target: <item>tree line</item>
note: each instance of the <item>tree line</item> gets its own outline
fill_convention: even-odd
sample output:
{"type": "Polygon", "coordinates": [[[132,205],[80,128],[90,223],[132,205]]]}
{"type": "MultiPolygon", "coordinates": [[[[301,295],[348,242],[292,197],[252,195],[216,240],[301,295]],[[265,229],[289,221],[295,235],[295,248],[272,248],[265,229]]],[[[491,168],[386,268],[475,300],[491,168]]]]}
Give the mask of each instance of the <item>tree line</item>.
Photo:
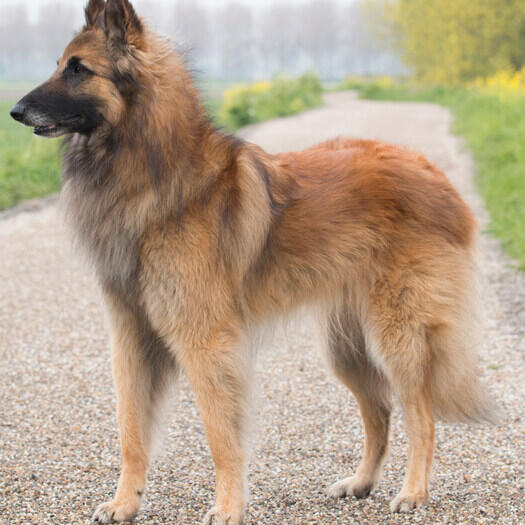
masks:
{"type": "MultiPolygon", "coordinates": [[[[282,72],[296,74],[315,69],[324,79],[338,79],[350,73],[369,74],[397,73],[402,69],[396,55],[379,43],[369,29],[369,24],[361,5],[362,1],[314,0],[300,4],[285,0],[266,6],[254,6],[232,2],[222,7],[211,7],[196,0],[181,0],[168,3],[151,0],[135,0],[136,8],[153,27],[172,38],[187,53],[190,66],[209,77],[230,81],[251,80],[271,77],[282,72]]],[[[78,5],[54,0],[42,4],[36,13],[32,13],[24,3],[7,3],[0,7],[0,77],[8,78],[39,77],[49,72],[65,45],[82,23],[82,11],[78,5]]]]}

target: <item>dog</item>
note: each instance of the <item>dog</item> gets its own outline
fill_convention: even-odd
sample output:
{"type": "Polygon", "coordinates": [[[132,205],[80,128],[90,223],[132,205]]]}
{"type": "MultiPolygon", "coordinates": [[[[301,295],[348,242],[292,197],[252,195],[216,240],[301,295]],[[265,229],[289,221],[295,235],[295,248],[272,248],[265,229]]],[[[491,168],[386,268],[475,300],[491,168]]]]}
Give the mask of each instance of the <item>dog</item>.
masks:
{"type": "Polygon", "coordinates": [[[323,345],[334,373],[356,396],[366,432],[364,454],[356,473],[329,488],[331,496],[367,497],[377,484],[387,451],[392,399],[395,394],[403,409],[409,437],[408,467],[402,488],[391,504],[391,511],[407,511],[426,503],[434,442],[434,420],[491,420],[491,401],[478,380],[476,348],[479,333],[476,252],[477,225],[472,213],[444,175],[421,156],[398,147],[368,140],[334,139],[301,152],[271,155],[254,145],[222,132],[211,125],[182,58],[167,41],[148,31],[128,0],[90,0],[85,10],[86,24],[66,48],[52,77],[19,101],[10,114],[45,138],[64,136],[62,202],[67,220],[94,267],[108,313],[123,465],[114,500],[98,507],[93,518],[102,523],[132,519],[138,512],[145,486],[155,424],[164,397],[182,370],[190,380],[200,410],[216,471],[216,500],[204,519],[204,524],[240,525],[246,506],[247,433],[253,360],[249,347],[250,334],[261,324],[306,304],[316,310],[324,338],[323,345]]]}

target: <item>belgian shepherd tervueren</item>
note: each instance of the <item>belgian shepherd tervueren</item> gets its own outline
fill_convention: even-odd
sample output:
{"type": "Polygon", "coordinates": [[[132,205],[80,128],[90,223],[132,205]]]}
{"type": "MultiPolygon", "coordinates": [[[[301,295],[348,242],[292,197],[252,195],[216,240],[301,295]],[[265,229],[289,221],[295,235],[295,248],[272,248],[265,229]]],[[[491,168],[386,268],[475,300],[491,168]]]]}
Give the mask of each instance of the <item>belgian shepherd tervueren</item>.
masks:
{"type": "Polygon", "coordinates": [[[204,524],[241,524],[246,504],[247,439],[253,364],[250,336],[262,322],[306,304],[318,313],[328,359],[337,377],[354,393],[361,411],[365,433],[364,455],[356,473],[330,487],[329,495],[367,497],[378,482],[388,446],[391,398],[397,395],[403,409],[409,436],[408,466],[403,486],[391,504],[392,511],[406,511],[426,503],[433,450],[435,417],[456,420],[490,420],[490,405],[479,383],[474,349],[478,338],[475,252],[476,224],[470,210],[443,174],[422,157],[394,146],[366,140],[332,140],[301,152],[271,155],[256,146],[220,132],[211,125],[182,60],[167,41],[149,32],[127,0],[91,0],[85,10],[86,25],[66,48],[51,79],[24,97],[10,114],[46,138],[64,135],[62,205],[77,237],[92,260],[104,297],[111,329],[112,356],[123,467],[114,500],[98,507],[93,518],[101,523],[128,520],[137,514],[145,487],[154,427],[163,398],[182,370],[194,388],[216,469],[216,502],[204,519],[204,524]]]}

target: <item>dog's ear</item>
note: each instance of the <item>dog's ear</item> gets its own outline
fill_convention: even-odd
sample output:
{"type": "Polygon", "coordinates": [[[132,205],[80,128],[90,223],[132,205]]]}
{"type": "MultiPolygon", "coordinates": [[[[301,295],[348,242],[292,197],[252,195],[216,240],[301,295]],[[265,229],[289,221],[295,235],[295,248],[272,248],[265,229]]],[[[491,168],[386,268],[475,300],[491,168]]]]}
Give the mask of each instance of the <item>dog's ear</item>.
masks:
{"type": "Polygon", "coordinates": [[[114,49],[121,52],[125,52],[133,48],[139,49],[142,47],[143,35],[143,26],[141,22],[129,0],[107,0],[106,7],[104,13],[104,20],[106,36],[114,49]]]}
{"type": "Polygon", "coordinates": [[[86,28],[93,27],[103,27],[103,17],[105,6],[105,0],[89,0],[89,2],[85,9],[85,16],[86,28]]]}

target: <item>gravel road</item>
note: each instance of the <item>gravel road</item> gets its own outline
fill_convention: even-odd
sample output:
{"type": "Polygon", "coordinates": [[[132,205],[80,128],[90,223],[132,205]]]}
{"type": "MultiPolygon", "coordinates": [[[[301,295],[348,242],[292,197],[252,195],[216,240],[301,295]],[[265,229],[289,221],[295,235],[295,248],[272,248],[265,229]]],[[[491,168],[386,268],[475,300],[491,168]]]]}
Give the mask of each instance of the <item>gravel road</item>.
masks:
{"type": "MultiPolygon", "coordinates": [[[[496,241],[484,235],[481,257],[486,283],[487,330],[482,353],[484,376],[503,410],[504,420],[499,427],[473,427],[439,424],[429,506],[410,515],[390,515],[388,505],[401,486],[406,458],[406,438],[399,409],[394,415],[391,452],[381,484],[368,500],[331,500],[323,493],[328,485],[355,470],[361,454],[363,436],[356,404],[347,391],[324,370],[307,316],[277,330],[259,354],[258,370],[260,397],[250,480],[251,499],[246,524],[481,524],[516,525],[524,523],[525,406],[523,397],[525,341],[525,275],[516,272],[496,241]]],[[[78,256],[72,253],[54,203],[39,210],[10,214],[0,219],[0,500],[0,524],[87,524],[96,505],[112,497],[118,475],[119,455],[107,338],[99,295],[92,277],[78,256]]],[[[352,93],[328,94],[325,108],[243,129],[241,135],[273,152],[302,148],[333,136],[378,138],[420,150],[446,172],[475,211],[484,229],[487,223],[486,212],[473,187],[473,167],[469,154],[450,133],[451,117],[447,110],[433,105],[358,101],[352,93]]],[[[184,379],[173,402],[165,442],[151,469],[146,501],[135,524],[197,524],[212,503],[214,478],[212,464],[194,401],[194,397],[184,379]]]]}

